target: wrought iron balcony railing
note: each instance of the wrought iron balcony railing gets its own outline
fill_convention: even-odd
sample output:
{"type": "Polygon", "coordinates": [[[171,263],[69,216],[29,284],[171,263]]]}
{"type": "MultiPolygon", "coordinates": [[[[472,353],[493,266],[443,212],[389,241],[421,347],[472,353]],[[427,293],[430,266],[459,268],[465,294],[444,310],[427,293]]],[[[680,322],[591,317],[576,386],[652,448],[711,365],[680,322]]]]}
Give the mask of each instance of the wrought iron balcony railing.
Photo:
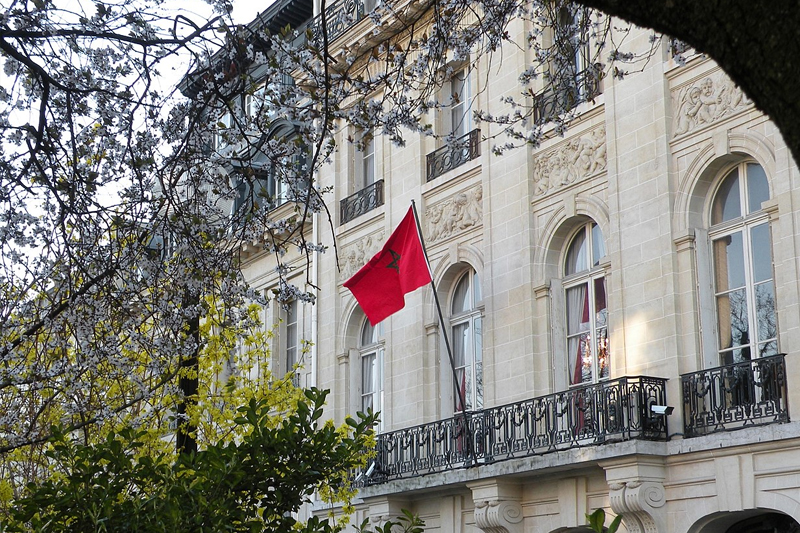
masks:
{"type": "Polygon", "coordinates": [[[784,353],[773,356],[760,358],[683,375],[681,377],[684,408],[684,437],[690,437],[760,425],[789,421],[787,397],[787,378],[784,353]]]}
{"type": "Polygon", "coordinates": [[[359,484],[377,484],[391,480],[483,464],[609,442],[636,439],[665,440],[667,436],[666,416],[651,414],[650,405],[666,405],[665,379],[638,376],[621,378],[502,406],[456,415],[451,418],[406,429],[379,434],[377,438],[377,455],[371,468],[357,478],[359,484]]]}
{"type": "Polygon", "coordinates": [[[602,93],[601,88],[602,70],[596,67],[589,67],[577,73],[573,76],[565,77],[555,80],[542,92],[536,95],[533,104],[533,119],[536,124],[542,124],[551,120],[557,116],[574,108],[581,103],[592,100],[602,93]]]}
{"type": "Polygon", "coordinates": [[[448,171],[458,167],[467,162],[476,158],[480,155],[480,129],[475,129],[459,138],[451,145],[445,146],[427,155],[427,181],[431,181],[448,171]]]}
{"type": "Polygon", "coordinates": [[[352,220],[384,204],[384,180],[379,180],[372,184],[344,199],[340,203],[340,223],[343,224],[352,220]]]}
{"type": "MultiPolygon", "coordinates": [[[[343,34],[352,26],[364,18],[368,10],[365,0],[340,0],[326,8],[325,15],[328,45],[343,34]]],[[[317,46],[321,46],[323,42],[323,28],[322,23],[323,19],[322,15],[318,15],[308,23],[308,29],[310,30],[312,42],[317,46]]]]}

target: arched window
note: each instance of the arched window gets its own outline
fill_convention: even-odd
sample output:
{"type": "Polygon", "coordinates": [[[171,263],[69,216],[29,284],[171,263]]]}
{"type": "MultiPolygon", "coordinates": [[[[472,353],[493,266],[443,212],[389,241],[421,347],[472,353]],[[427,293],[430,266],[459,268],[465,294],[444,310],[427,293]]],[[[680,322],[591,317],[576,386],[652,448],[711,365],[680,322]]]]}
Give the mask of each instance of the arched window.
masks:
{"type": "Polygon", "coordinates": [[[478,304],[482,299],[480,280],[476,272],[470,269],[457,280],[450,305],[451,316],[452,346],[454,362],[456,385],[458,389],[455,400],[455,411],[459,412],[483,408],[482,359],[482,316],[478,304]],[[462,405],[462,396],[467,405],[462,405]]]}
{"type": "Polygon", "coordinates": [[[604,269],[600,265],[600,261],[606,255],[604,239],[599,226],[593,222],[588,222],[574,235],[567,249],[564,267],[564,281],[567,321],[566,339],[568,359],[568,377],[570,385],[589,383],[608,377],[610,364],[609,355],[607,293],[604,269]]]}
{"type": "Polygon", "coordinates": [[[769,199],[769,188],[765,171],[758,163],[744,161],[731,170],[720,183],[712,201],[709,234],[713,259],[713,272],[718,331],[718,351],[721,364],[726,365],[778,353],[775,296],[770,231],[767,214],[761,208],[762,202],[769,199]]]}
{"type": "Polygon", "coordinates": [[[359,348],[361,368],[360,391],[360,411],[367,413],[370,409],[374,412],[382,410],[383,378],[383,360],[384,346],[382,336],[382,324],[373,327],[365,318],[361,331],[359,342],[359,348]]]}

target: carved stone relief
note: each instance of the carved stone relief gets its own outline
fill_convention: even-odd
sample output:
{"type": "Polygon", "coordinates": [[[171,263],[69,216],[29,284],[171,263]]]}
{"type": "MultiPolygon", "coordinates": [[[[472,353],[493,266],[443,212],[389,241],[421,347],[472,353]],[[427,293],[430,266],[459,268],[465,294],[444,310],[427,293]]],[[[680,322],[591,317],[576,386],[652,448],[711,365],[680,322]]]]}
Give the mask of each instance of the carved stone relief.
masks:
{"type": "Polygon", "coordinates": [[[441,202],[428,206],[425,215],[426,239],[428,243],[434,243],[466,229],[482,224],[482,186],[478,185],[466,191],[457,194],[441,202]]]}
{"type": "Polygon", "coordinates": [[[702,80],[690,86],[673,91],[673,109],[674,113],[673,138],[686,134],[734,113],[748,106],[751,102],[737,86],[729,79],[721,73],[702,80]]]}
{"type": "Polygon", "coordinates": [[[604,170],[607,164],[606,137],[605,126],[600,126],[582,136],[570,140],[543,154],[536,156],[533,167],[534,196],[541,196],[604,170]]]}
{"type": "Polygon", "coordinates": [[[358,271],[373,256],[380,250],[384,239],[384,232],[378,232],[366,236],[358,240],[343,247],[341,251],[341,268],[340,279],[344,281],[348,279],[358,271]]]}

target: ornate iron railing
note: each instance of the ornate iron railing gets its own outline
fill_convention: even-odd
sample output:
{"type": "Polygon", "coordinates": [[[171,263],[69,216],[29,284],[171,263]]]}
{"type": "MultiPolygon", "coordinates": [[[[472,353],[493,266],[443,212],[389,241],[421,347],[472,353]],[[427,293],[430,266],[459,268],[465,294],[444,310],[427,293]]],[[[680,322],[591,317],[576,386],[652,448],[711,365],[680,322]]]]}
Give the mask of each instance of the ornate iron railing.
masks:
{"type": "Polygon", "coordinates": [[[474,159],[480,155],[480,129],[475,129],[465,135],[455,140],[454,144],[445,146],[427,155],[427,181],[430,181],[455,168],[469,161],[474,159]]]}
{"type": "MultiPolygon", "coordinates": [[[[327,23],[327,38],[329,45],[348,30],[353,25],[363,19],[368,11],[365,6],[365,0],[341,0],[326,8],[325,13],[325,19],[327,23]]],[[[323,40],[322,15],[320,14],[309,22],[308,27],[311,33],[311,39],[314,44],[318,46],[322,46],[323,40]]]]}
{"type": "Polygon", "coordinates": [[[595,67],[589,67],[569,77],[561,77],[555,80],[542,92],[536,95],[533,104],[533,119],[536,124],[542,124],[551,120],[560,114],[569,111],[581,103],[592,100],[602,93],[601,89],[602,69],[595,67]]]}
{"type": "Polygon", "coordinates": [[[384,180],[379,180],[372,184],[344,199],[340,203],[340,223],[343,224],[384,204],[384,180]]]}
{"type": "Polygon", "coordinates": [[[773,356],[760,358],[683,375],[681,377],[684,406],[684,437],[690,437],[760,425],[789,421],[787,397],[787,380],[784,353],[773,356]]]}
{"type": "Polygon", "coordinates": [[[650,405],[666,405],[665,379],[639,376],[621,378],[502,406],[456,415],[452,418],[410,428],[380,434],[377,438],[377,455],[369,468],[356,478],[359,484],[371,484],[482,464],[616,441],[636,439],[665,440],[667,435],[666,417],[651,413],[650,405]]]}

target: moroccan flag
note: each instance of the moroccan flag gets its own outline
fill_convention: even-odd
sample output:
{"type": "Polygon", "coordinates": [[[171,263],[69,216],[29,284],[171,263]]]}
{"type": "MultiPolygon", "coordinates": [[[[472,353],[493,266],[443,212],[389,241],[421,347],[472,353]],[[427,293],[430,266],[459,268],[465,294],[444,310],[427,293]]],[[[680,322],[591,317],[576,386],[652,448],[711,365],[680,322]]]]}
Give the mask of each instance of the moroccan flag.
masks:
{"type": "Polygon", "coordinates": [[[373,326],[405,306],[404,295],[432,281],[417,229],[413,208],[410,208],[407,214],[386,242],[382,250],[344,284],[352,293],[373,326]]]}

